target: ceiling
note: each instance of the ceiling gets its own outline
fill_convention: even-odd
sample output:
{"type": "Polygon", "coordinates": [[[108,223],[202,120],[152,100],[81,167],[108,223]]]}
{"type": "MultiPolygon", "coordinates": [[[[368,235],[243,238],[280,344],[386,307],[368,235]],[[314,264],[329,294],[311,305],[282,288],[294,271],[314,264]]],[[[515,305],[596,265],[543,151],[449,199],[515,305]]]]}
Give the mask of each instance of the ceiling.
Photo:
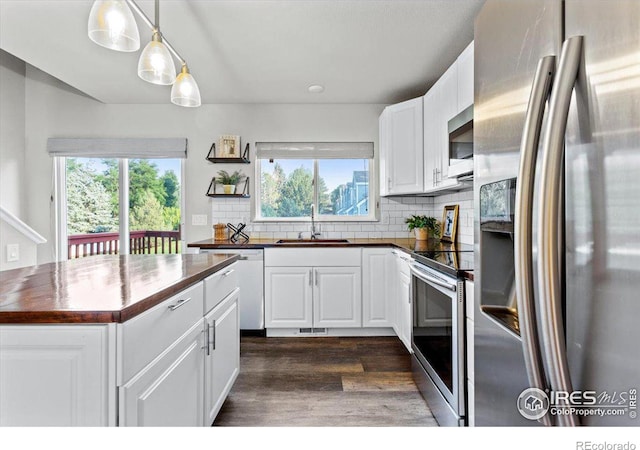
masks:
{"type": "MultiPolygon", "coordinates": [[[[192,1],[160,0],[160,23],[162,32],[187,62],[199,85],[204,103],[393,103],[423,94],[446,69],[473,38],[473,20],[485,0],[368,1],[364,0],[276,0],[192,1]],[[306,89],[313,84],[324,85],[325,92],[311,95],[306,89]]],[[[150,85],[136,76],[138,53],[123,53],[109,50],[92,43],[87,36],[87,22],[92,0],[0,0],[0,48],[104,103],[168,103],[170,87],[150,85]]],[[[142,47],[150,39],[151,33],[145,25],[138,19],[142,47]]],[[[153,1],[141,0],[137,2],[149,17],[153,18],[153,1]]]]}

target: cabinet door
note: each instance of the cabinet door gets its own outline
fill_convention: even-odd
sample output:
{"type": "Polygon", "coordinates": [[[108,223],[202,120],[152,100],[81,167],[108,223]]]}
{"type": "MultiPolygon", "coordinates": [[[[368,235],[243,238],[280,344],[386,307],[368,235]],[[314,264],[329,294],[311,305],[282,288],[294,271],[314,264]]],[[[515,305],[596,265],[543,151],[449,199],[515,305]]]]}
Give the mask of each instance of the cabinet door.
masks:
{"type": "Polygon", "coordinates": [[[313,321],[313,327],[345,327],[350,328],[362,326],[361,267],[319,267],[314,269],[313,321]]]}
{"type": "Polygon", "coordinates": [[[312,267],[265,267],[265,326],[275,328],[287,328],[312,327],[312,267]]]}
{"type": "MultiPolygon", "coordinates": [[[[106,325],[8,325],[0,327],[0,426],[103,426],[115,424],[116,411],[109,408],[109,397],[115,394],[115,358],[110,358],[110,353],[115,357],[115,348],[109,349],[109,333],[116,333],[106,325]]],[[[116,397],[112,397],[114,406],[116,397]]]]}
{"type": "Polygon", "coordinates": [[[439,111],[438,129],[440,146],[439,158],[436,166],[438,176],[437,185],[442,186],[448,183],[455,184],[455,180],[448,180],[449,152],[449,142],[448,121],[457,115],[458,111],[457,94],[457,65],[454,63],[443,75],[438,81],[439,111]]]}
{"type": "Polygon", "coordinates": [[[390,179],[391,173],[389,169],[389,159],[390,155],[389,146],[390,146],[389,139],[389,116],[388,109],[385,108],[379,118],[379,177],[380,195],[385,197],[388,193],[391,177],[390,179]]]}
{"type": "Polygon", "coordinates": [[[364,248],[363,253],[362,278],[363,277],[362,289],[363,327],[393,327],[392,306],[391,298],[387,294],[387,287],[389,283],[389,277],[390,273],[386,270],[387,258],[391,253],[391,250],[387,248],[373,249],[364,248]]]}
{"type": "Polygon", "coordinates": [[[205,426],[210,426],[213,422],[229,393],[239,373],[240,361],[239,307],[238,303],[239,289],[230,294],[227,298],[205,317],[206,336],[208,340],[205,360],[205,426]]]}
{"type": "Polygon", "coordinates": [[[393,250],[387,255],[385,263],[388,276],[388,283],[386,293],[386,295],[390,302],[393,328],[397,336],[400,336],[398,315],[399,301],[398,297],[399,291],[399,279],[397,263],[396,259],[398,250],[393,250]]]}
{"type": "Polygon", "coordinates": [[[474,103],[474,44],[473,40],[466,49],[461,53],[456,62],[458,67],[457,72],[457,89],[458,93],[457,100],[457,112],[459,113],[474,103]]]}
{"type": "Polygon", "coordinates": [[[387,156],[387,166],[390,171],[390,179],[388,193],[394,195],[420,193],[424,190],[423,155],[423,112],[422,97],[389,106],[388,111],[390,123],[389,132],[389,152],[387,156]]]}
{"type": "Polygon", "coordinates": [[[435,168],[439,168],[439,164],[442,145],[441,140],[442,135],[438,132],[441,123],[440,116],[440,98],[436,85],[424,95],[423,102],[424,162],[424,185],[426,190],[436,187],[437,177],[435,168]]]}
{"type": "Polygon", "coordinates": [[[412,323],[412,313],[410,291],[411,291],[410,284],[410,277],[405,273],[399,273],[399,299],[400,303],[399,310],[400,315],[399,320],[400,338],[409,352],[412,353],[411,345],[412,323]]]}
{"type": "Polygon", "coordinates": [[[202,426],[203,420],[204,378],[204,357],[203,321],[201,319],[155,360],[120,389],[120,426],[202,426]]]}

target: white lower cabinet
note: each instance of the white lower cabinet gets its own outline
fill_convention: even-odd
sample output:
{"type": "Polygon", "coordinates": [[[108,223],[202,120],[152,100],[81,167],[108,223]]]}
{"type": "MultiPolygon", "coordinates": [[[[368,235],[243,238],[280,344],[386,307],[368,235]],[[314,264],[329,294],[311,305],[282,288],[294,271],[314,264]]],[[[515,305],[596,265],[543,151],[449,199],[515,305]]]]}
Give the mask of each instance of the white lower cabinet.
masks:
{"type": "Polygon", "coordinates": [[[208,426],[212,424],[239,373],[240,343],[237,282],[220,284],[199,282],[127,321],[120,323],[86,325],[80,324],[0,325],[0,426],[208,426]],[[205,317],[205,304],[211,305],[205,317]]]}
{"type": "Polygon", "coordinates": [[[399,337],[409,352],[412,352],[411,347],[412,319],[412,313],[410,292],[411,286],[410,277],[404,273],[400,272],[399,275],[399,296],[398,300],[400,305],[399,310],[399,337]]]}
{"type": "Polygon", "coordinates": [[[205,409],[204,426],[210,426],[219,412],[239,373],[240,367],[240,323],[238,299],[240,291],[237,289],[205,316],[205,352],[206,356],[204,370],[205,383],[204,387],[205,401],[205,409]]]}
{"type": "Polygon", "coordinates": [[[312,327],[313,323],[312,312],[312,279],[313,273],[311,267],[265,267],[265,327],[286,328],[312,327]]]}
{"type": "Polygon", "coordinates": [[[2,325],[0,329],[0,426],[106,426],[115,424],[115,329],[109,325],[2,325]]]}
{"type": "MultiPolygon", "coordinates": [[[[139,332],[144,336],[163,332],[152,328],[158,322],[156,309],[170,311],[167,320],[180,321],[184,324],[187,318],[192,318],[190,325],[185,325],[185,333],[149,364],[120,387],[120,426],[210,426],[221,408],[239,373],[240,341],[238,296],[240,290],[235,286],[227,285],[223,288],[214,275],[137,317],[139,332]],[[199,311],[199,319],[188,308],[199,311]],[[180,303],[182,298],[191,300],[180,303]],[[174,315],[181,310],[183,315],[174,315]],[[207,312],[203,319],[203,311],[207,312]]],[[[120,334],[125,336],[128,325],[126,321],[122,326],[124,330],[120,334]]],[[[122,354],[128,354],[125,348],[122,354]]]]}
{"type": "Polygon", "coordinates": [[[395,274],[395,281],[391,290],[392,294],[392,300],[396,304],[395,327],[396,333],[407,349],[411,354],[412,316],[411,293],[411,279],[409,266],[411,258],[403,252],[398,250],[393,250],[395,264],[393,267],[395,274]]]}
{"type": "Polygon", "coordinates": [[[345,328],[362,327],[361,311],[362,304],[360,267],[265,267],[265,323],[267,328],[341,327],[345,328]]]}
{"type": "Polygon", "coordinates": [[[120,389],[120,426],[201,426],[203,422],[204,379],[203,336],[203,324],[201,320],[192,326],[187,332],[149,365],[135,376],[120,389]]]}
{"type": "Polygon", "coordinates": [[[336,327],[353,328],[362,327],[361,267],[320,267],[314,269],[313,310],[313,327],[336,327]]]}
{"type": "Polygon", "coordinates": [[[388,258],[395,264],[390,248],[363,248],[362,261],[362,289],[363,327],[392,327],[394,322],[394,314],[393,303],[389,294],[387,287],[393,279],[393,271],[387,269],[388,258]]]}
{"type": "Polygon", "coordinates": [[[361,248],[332,248],[320,247],[299,249],[283,248],[278,249],[268,248],[265,251],[265,328],[280,329],[313,328],[362,328],[361,248]]]}

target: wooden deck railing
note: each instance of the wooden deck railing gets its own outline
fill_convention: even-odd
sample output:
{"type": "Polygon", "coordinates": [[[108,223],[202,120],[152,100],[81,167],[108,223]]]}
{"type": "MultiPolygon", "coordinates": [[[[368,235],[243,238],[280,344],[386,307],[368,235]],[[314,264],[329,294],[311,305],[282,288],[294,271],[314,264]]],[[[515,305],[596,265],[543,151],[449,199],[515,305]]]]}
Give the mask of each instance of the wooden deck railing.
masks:
{"type": "MultiPolygon", "coordinates": [[[[131,231],[129,242],[131,254],[167,254],[180,252],[180,242],[181,231],[162,231],[144,230],[142,231],[131,231]]],[[[107,233],[94,233],[68,236],[68,258],[73,259],[88,256],[96,255],[119,254],[119,233],[115,232],[109,232],[107,233]]]]}

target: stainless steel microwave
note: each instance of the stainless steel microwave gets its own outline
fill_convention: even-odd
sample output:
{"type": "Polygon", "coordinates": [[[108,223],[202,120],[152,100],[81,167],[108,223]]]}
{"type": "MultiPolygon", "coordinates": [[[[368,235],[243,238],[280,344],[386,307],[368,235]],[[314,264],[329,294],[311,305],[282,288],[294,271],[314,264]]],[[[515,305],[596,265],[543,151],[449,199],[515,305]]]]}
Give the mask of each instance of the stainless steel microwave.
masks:
{"type": "Polygon", "coordinates": [[[448,178],[456,178],[473,173],[473,105],[471,105],[448,122],[449,142],[449,157],[448,178]]]}

